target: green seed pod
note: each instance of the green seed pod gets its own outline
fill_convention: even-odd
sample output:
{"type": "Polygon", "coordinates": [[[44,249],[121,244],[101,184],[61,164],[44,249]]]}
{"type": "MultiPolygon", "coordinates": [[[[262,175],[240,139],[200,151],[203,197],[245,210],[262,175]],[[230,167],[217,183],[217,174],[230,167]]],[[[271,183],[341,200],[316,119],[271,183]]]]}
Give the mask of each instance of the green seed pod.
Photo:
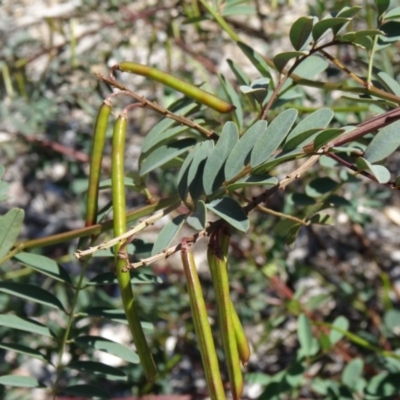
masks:
{"type": "Polygon", "coordinates": [[[235,106],[193,85],[160,70],[137,63],[131,62],[121,62],[113,68],[125,72],[133,73],[144,76],[154,80],[174,89],[215,110],[221,113],[228,113],[234,110],[235,106]]]}
{"type": "Polygon", "coordinates": [[[209,395],[212,400],[223,400],[226,398],[220,374],[219,366],[214,343],[202,291],[195,264],[193,254],[186,243],[182,242],[181,258],[183,263],[183,267],[186,278],[191,310],[196,334],[199,343],[199,347],[204,369],[209,395]]]}
{"type": "Polygon", "coordinates": [[[89,184],[87,196],[86,211],[86,222],[85,226],[91,226],[96,223],[98,204],[98,198],[100,174],[104,147],[109,116],[111,111],[111,105],[104,101],[98,112],[94,132],[91,153],[89,179],[89,184]]]}
{"type": "Polygon", "coordinates": [[[229,245],[229,236],[217,231],[211,237],[207,254],[211,276],[216,297],[217,305],[218,317],[222,340],[224,349],[231,388],[232,395],[234,400],[239,400],[243,391],[243,378],[240,366],[238,347],[236,340],[232,315],[232,304],[229,292],[229,281],[227,269],[227,256],[229,245]]]}
{"type": "Polygon", "coordinates": [[[249,360],[251,352],[250,351],[250,347],[242,325],[233,303],[231,301],[231,309],[233,326],[239,354],[239,357],[241,361],[243,366],[246,366],[249,360]]]}
{"type": "MultiPolygon", "coordinates": [[[[146,377],[149,382],[153,382],[157,372],[156,367],[142,328],[130,280],[130,274],[127,272],[122,272],[126,265],[126,260],[120,253],[124,248],[124,243],[119,243],[115,246],[116,262],[116,273],[123,303],[124,309],[137,351],[146,377]]],[[[112,146],[112,196],[114,220],[114,232],[115,236],[121,235],[127,231],[126,220],[125,187],[124,184],[124,154],[127,120],[125,115],[121,115],[117,120],[114,128],[112,146]]]]}

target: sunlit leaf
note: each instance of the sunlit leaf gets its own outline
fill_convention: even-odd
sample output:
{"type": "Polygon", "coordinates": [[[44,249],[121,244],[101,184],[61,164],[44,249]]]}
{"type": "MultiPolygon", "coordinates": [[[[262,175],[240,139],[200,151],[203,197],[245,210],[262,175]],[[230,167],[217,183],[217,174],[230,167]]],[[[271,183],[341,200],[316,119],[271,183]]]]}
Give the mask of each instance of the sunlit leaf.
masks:
{"type": "Polygon", "coordinates": [[[395,19],[400,18],[400,7],[397,7],[387,12],[384,17],[386,19],[384,20],[395,19]]]}
{"type": "Polygon", "coordinates": [[[33,388],[43,388],[46,386],[45,385],[35,378],[27,376],[15,375],[2,375],[4,376],[0,376],[0,385],[10,386],[14,387],[33,388]]]}
{"type": "Polygon", "coordinates": [[[230,191],[236,190],[245,187],[254,186],[258,186],[267,187],[276,185],[278,183],[278,179],[274,177],[272,177],[268,175],[252,175],[247,177],[246,177],[239,180],[227,186],[227,189],[230,191]]]}
{"type": "Polygon", "coordinates": [[[267,121],[258,121],[247,130],[233,149],[226,162],[224,170],[225,172],[225,180],[229,181],[230,179],[234,178],[237,174],[243,170],[245,166],[249,164],[251,152],[255,144],[261,135],[265,134],[267,127],[267,121]]]}
{"type": "Polygon", "coordinates": [[[25,331],[27,332],[50,337],[54,336],[48,327],[42,324],[31,319],[19,317],[19,316],[8,314],[0,314],[0,326],[25,331]]]}
{"type": "Polygon", "coordinates": [[[186,217],[186,214],[181,214],[174,218],[164,226],[158,234],[156,242],[154,244],[152,251],[152,255],[157,254],[167,248],[178,233],[182,227],[186,217]]]}
{"type": "Polygon", "coordinates": [[[315,338],[313,337],[311,325],[308,317],[301,313],[298,318],[297,325],[297,329],[298,337],[302,351],[305,356],[309,356],[313,355],[314,351],[314,347],[313,342],[315,338]]]}
{"type": "Polygon", "coordinates": [[[249,221],[241,206],[233,199],[229,197],[223,197],[223,198],[215,200],[213,202],[206,204],[207,209],[213,212],[227,222],[233,227],[245,233],[249,228],[249,221]]]}
{"type": "Polygon", "coordinates": [[[373,175],[376,178],[379,183],[385,183],[389,182],[391,177],[390,174],[389,170],[385,167],[381,165],[374,165],[364,158],[360,157],[358,157],[356,162],[358,170],[361,171],[367,171],[373,175]]]}
{"type": "Polygon", "coordinates": [[[343,370],[342,375],[342,382],[350,388],[355,388],[357,384],[357,383],[361,378],[363,374],[364,363],[362,359],[358,358],[354,358],[350,361],[349,361],[343,370]]]}
{"type": "Polygon", "coordinates": [[[343,333],[340,332],[343,331],[347,331],[349,327],[349,322],[347,318],[343,316],[339,316],[332,323],[333,327],[336,327],[340,330],[335,330],[334,328],[330,330],[329,337],[332,345],[336,344],[339,341],[344,337],[343,333]]]}
{"type": "Polygon", "coordinates": [[[251,154],[251,166],[254,168],[268,160],[283,141],[290,130],[298,114],[297,110],[293,109],[288,109],[277,116],[262,135],[258,139],[251,154]]]}
{"type": "Polygon", "coordinates": [[[24,210],[16,208],[13,208],[4,215],[0,217],[0,259],[2,259],[9,251],[12,247],[16,241],[21,230],[24,218],[24,210]]]}
{"type": "Polygon", "coordinates": [[[293,74],[297,75],[305,79],[315,79],[316,76],[328,68],[329,64],[325,59],[320,56],[313,55],[306,58],[294,69],[293,74]]]}
{"type": "Polygon", "coordinates": [[[385,87],[387,91],[391,92],[397,96],[400,96],[400,84],[394,79],[386,73],[382,71],[381,71],[377,73],[377,76],[380,81],[385,87]]]}
{"type": "Polygon", "coordinates": [[[235,146],[239,139],[239,135],[237,127],[233,122],[227,122],[224,127],[217,143],[211,154],[208,158],[205,165],[203,175],[203,186],[206,194],[208,195],[212,193],[217,189],[218,189],[224,180],[223,168],[226,161],[232,150],[235,146]]]}
{"type": "Polygon", "coordinates": [[[5,282],[0,282],[0,292],[8,294],[25,299],[26,300],[45,305],[66,312],[63,305],[57,297],[50,293],[46,290],[36,285],[13,282],[9,281],[5,282]]]}
{"type": "Polygon", "coordinates": [[[71,279],[69,275],[65,269],[54,261],[44,256],[37,254],[23,252],[16,254],[13,258],[35,270],[62,282],[71,284],[71,279]]]}
{"type": "Polygon", "coordinates": [[[395,122],[381,129],[374,137],[370,143],[367,147],[363,158],[367,159],[371,163],[379,162],[394,153],[400,145],[400,121],[395,121],[395,122]]]}
{"type": "Polygon", "coordinates": [[[311,34],[313,27],[314,19],[311,17],[301,17],[296,20],[293,24],[290,29],[289,35],[291,43],[295,50],[300,51],[310,43],[311,39],[311,34]]]}
{"type": "Polygon", "coordinates": [[[140,167],[140,177],[154,170],[155,169],[164,165],[176,157],[184,153],[196,143],[196,139],[188,138],[175,141],[159,147],[148,155],[148,156],[142,163],[140,167]]]}

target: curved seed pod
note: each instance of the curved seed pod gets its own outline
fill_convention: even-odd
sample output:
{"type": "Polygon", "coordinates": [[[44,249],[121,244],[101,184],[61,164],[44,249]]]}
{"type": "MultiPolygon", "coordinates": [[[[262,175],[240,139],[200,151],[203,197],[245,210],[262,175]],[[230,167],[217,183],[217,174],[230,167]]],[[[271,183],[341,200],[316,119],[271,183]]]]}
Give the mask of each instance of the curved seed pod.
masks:
{"type": "Polygon", "coordinates": [[[109,104],[104,101],[98,112],[94,132],[92,144],[90,165],[89,182],[86,207],[86,221],[85,226],[91,226],[96,224],[96,220],[98,207],[98,196],[101,165],[109,116],[111,111],[111,104],[109,104]]]}
{"type": "Polygon", "coordinates": [[[231,310],[233,326],[238,349],[239,357],[241,361],[243,366],[246,366],[249,360],[250,356],[250,347],[242,325],[233,303],[231,301],[231,310]]]}
{"type": "Polygon", "coordinates": [[[221,113],[227,113],[234,110],[235,106],[191,84],[155,68],[149,67],[148,66],[133,62],[121,62],[112,68],[125,72],[133,73],[147,77],[161,83],[178,91],[211,108],[221,113]]]}
{"type": "Polygon", "coordinates": [[[229,236],[219,232],[213,234],[210,240],[212,242],[209,246],[207,255],[217,303],[218,318],[227,365],[232,395],[234,400],[240,399],[243,391],[243,378],[240,366],[239,354],[234,329],[232,314],[232,304],[229,293],[229,282],[227,270],[227,256],[229,244],[229,236]],[[218,243],[219,236],[221,239],[220,243],[218,243]]]}
{"type": "MultiPolygon", "coordinates": [[[[122,271],[126,264],[126,260],[124,256],[124,250],[125,244],[120,243],[115,246],[116,262],[116,273],[121,293],[121,297],[128,322],[139,357],[147,379],[149,382],[153,382],[157,373],[155,364],[141,325],[130,280],[130,274],[122,271]]],[[[114,219],[114,235],[118,236],[126,232],[126,210],[125,197],[124,174],[124,154],[127,120],[125,115],[121,115],[117,120],[114,128],[112,146],[112,196],[114,219]]]]}
{"type": "Polygon", "coordinates": [[[201,356],[210,397],[213,400],[222,400],[226,399],[224,390],[220,374],[220,371],[210,325],[208,319],[205,303],[192,252],[186,242],[182,241],[182,246],[181,255],[184,271],[186,278],[191,310],[194,323],[195,332],[198,339],[201,356]]]}

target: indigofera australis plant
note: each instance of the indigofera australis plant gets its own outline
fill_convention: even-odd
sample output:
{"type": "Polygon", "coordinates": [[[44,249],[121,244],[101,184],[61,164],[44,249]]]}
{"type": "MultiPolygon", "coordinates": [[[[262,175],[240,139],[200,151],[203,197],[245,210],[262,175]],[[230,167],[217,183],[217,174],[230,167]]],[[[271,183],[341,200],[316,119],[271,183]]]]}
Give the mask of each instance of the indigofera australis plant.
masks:
{"type": "MultiPolygon", "coordinates": [[[[381,163],[400,146],[400,85],[374,63],[376,53],[398,41],[400,9],[389,11],[378,2],[377,28],[353,32],[346,29],[361,7],[346,7],[322,20],[315,17],[302,17],[292,25],[289,36],[295,50],[278,54],[271,60],[258,53],[245,44],[217,11],[204,1],[200,1],[212,17],[231,37],[263,77],[253,83],[235,62],[230,60],[229,64],[240,86],[240,95],[225,77],[220,78],[226,101],[176,77],[149,66],[123,61],[112,67],[109,78],[98,74],[98,79],[114,88],[115,92],[108,96],[100,107],[94,132],[87,199],[85,228],[46,238],[17,243],[3,258],[3,262],[25,250],[78,238],[82,239],[76,257],[82,262],[82,270],[76,287],[76,297],[83,288],[83,279],[91,257],[101,250],[113,248],[116,275],[127,321],[147,380],[154,383],[157,373],[151,350],[144,334],[132,285],[130,272],[180,252],[190,301],[190,306],[210,397],[214,399],[225,399],[225,387],[192,250],[198,240],[209,238],[207,257],[216,300],[217,317],[231,394],[235,400],[241,398],[243,387],[242,367],[249,362],[250,348],[229,292],[228,250],[232,232],[246,233],[250,226],[250,215],[257,212],[270,214],[287,221],[287,242],[293,243],[301,226],[327,223],[326,208],[341,206],[336,193],[345,182],[337,182],[320,177],[315,182],[316,200],[312,206],[300,206],[300,212],[289,215],[268,209],[263,203],[294,181],[307,176],[322,156],[331,158],[334,163],[391,189],[400,188],[400,178],[393,179],[389,170],[381,163]],[[154,111],[165,117],[144,137],[134,189],[148,196],[149,205],[133,211],[126,212],[124,154],[128,117],[138,107],[154,111]],[[319,107],[300,119],[298,115],[302,107],[293,100],[304,95],[303,87],[316,87],[324,91],[338,90],[351,95],[342,101],[349,112],[358,112],[358,103],[374,105],[377,114],[356,126],[347,127],[334,120],[335,108],[319,107]],[[115,122],[112,141],[112,165],[111,178],[113,221],[98,221],[98,201],[102,160],[108,124],[116,99],[121,96],[130,97],[134,101],[121,111],[115,122]],[[141,96],[124,85],[114,76],[117,72],[139,74],[186,95],[167,109],[141,96]],[[159,232],[150,256],[131,263],[128,248],[150,224],[179,209],[179,213],[159,232]],[[175,195],[155,200],[146,185],[150,173],[171,166],[178,169],[175,195]],[[331,48],[339,48],[352,46],[361,51],[366,69],[366,78],[351,71],[327,51],[331,48]],[[353,85],[319,81],[314,78],[327,69],[330,63],[354,81],[353,85]],[[209,112],[207,107],[223,115],[214,117],[224,126],[211,130],[203,116],[209,112]],[[176,245],[172,243],[185,224],[196,230],[192,236],[181,237],[176,245]],[[97,244],[99,234],[114,229],[114,238],[97,244]],[[289,174],[279,178],[279,166],[288,163],[293,168],[289,174]],[[208,223],[207,212],[215,214],[219,219],[208,223]],[[254,187],[264,189],[255,196],[251,195],[254,187]]],[[[75,297],[72,302],[67,327],[61,340],[59,366],[65,344],[71,339],[69,334],[74,318],[75,297]]],[[[54,392],[61,391],[56,381],[54,392]]],[[[18,295],[17,287],[13,287],[13,294],[18,295]]]]}

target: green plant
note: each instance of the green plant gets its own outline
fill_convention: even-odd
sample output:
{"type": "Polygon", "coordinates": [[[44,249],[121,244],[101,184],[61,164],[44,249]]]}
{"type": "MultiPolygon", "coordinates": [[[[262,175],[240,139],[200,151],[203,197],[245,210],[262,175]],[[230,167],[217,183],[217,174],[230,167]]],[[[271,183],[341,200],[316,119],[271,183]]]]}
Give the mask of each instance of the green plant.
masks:
{"type": "MultiPolygon", "coordinates": [[[[117,344],[92,335],[81,336],[78,321],[85,317],[127,320],[149,387],[142,383],[143,391],[149,390],[156,377],[156,361],[143,332],[141,319],[155,320],[156,316],[139,309],[132,287],[133,283],[153,283],[158,280],[151,274],[142,274],[139,269],[181,251],[195,328],[205,369],[213,375],[206,375],[210,396],[215,399],[223,397],[222,381],[217,377],[218,362],[190,247],[202,238],[210,237],[208,256],[231,392],[234,398],[240,398],[243,386],[239,362],[247,363],[248,353],[229,293],[227,274],[227,255],[230,235],[234,232],[244,235],[274,230],[277,243],[275,249],[294,242],[302,228],[332,224],[328,209],[350,209],[352,200],[343,196],[345,185],[354,184],[354,178],[364,177],[389,189],[399,190],[399,177],[394,178],[384,162],[399,146],[400,86],[396,79],[398,71],[380,69],[394,59],[393,45],[399,38],[400,8],[388,10],[389,2],[376,1],[376,25],[356,30],[351,29],[357,15],[365,10],[356,6],[344,8],[323,18],[301,16],[292,26],[288,35],[294,50],[276,54],[272,60],[262,56],[245,43],[225,20],[223,4],[213,5],[201,0],[202,12],[190,21],[195,24],[210,16],[227,33],[263,77],[252,81],[233,60],[229,65],[239,85],[239,92],[226,77],[219,76],[222,100],[194,86],[158,70],[135,63],[122,62],[113,67],[109,78],[97,74],[100,81],[120,90],[106,97],[99,111],[93,140],[85,228],[43,238],[14,244],[24,218],[22,210],[14,209],[2,217],[1,262],[6,264],[12,259],[50,278],[49,291],[29,282],[20,282],[12,276],[0,285],[6,303],[14,296],[22,299],[16,314],[6,313],[0,316],[4,337],[3,348],[34,357],[54,366],[56,378],[49,390],[55,395],[59,393],[106,397],[104,390],[96,387],[96,374],[123,380],[131,373],[91,360],[81,360],[79,351],[72,352],[73,358],[66,366],[62,359],[66,346],[99,349],[121,356],[124,350],[117,344]],[[133,179],[124,175],[124,148],[128,114],[141,108],[153,111],[165,117],[148,132],[142,143],[138,169],[133,179]],[[144,75],[187,95],[166,108],[137,94],[114,77],[117,70],[144,75]],[[76,256],[82,263],[76,280],[62,267],[46,257],[22,251],[76,239],[81,239],[76,256]],[[122,95],[135,100],[118,114],[113,133],[111,182],[99,182],[108,121],[114,104],[122,95]],[[148,186],[152,179],[162,180],[159,170],[177,172],[174,192],[156,199],[148,186]],[[172,218],[158,234],[149,255],[139,237],[147,227],[167,214],[172,218]],[[362,68],[353,72],[327,49],[349,47],[356,49],[362,68]],[[98,211],[99,188],[112,186],[113,220],[102,221],[103,210],[98,211]],[[148,205],[128,212],[125,197],[127,187],[147,197],[148,205]],[[115,300],[98,293],[94,287],[117,283],[120,289],[124,314],[115,300]],[[296,190],[285,197],[282,211],[273,210],[263,204],[293,184],[296,190]],[[305,107],[303,103],[309,95],[306,90],[310,85],[324,93],[324,106],[305,107]],[[44,315],[45,306],[54,309],[64,318],[61,328],[49,320],[40,324],[31,318],[44,315]],[[339,82],[315,80],[330,65],[345,75],[339,82]],[[99,275],[87,279],[87,272],[99,258],[113,259],[99,275]],[[34,349],[26,344],[34,334],[50,337],[49,344],[34,349]],[[67,373],[68,368],[91,374],[85,383],[67,373]],[[28,316],[24,309],[25,299],[35,303],[35,312],[28,316]],[[198,232],[189,237],[181,237],[185,223],[198,232]],[[362,122],[348,128],[343,112],[362,122]],[[113,237],[98,244],[99,235],[114,229],[113,237]],[[347,94],[336,101],[331,95],[335,89],[347,94]],[[221,112],[232,110],[231,116],[214,114],[207,106],[221,112]],[[273,215],[269,227],[258,215],[273,215]],[[49,357],[53,346],[59,358],[54,362],[49,357]],[[208,222],[209,212],[220,219],[208,222]],[[16,330],[20,336],[17,341],[10,340],[16,330]],[[338,173],[338,167],[354,173],[338,173]],[[102,307],[92,307],[97,298],[102,307]],[[116,272],[105,272],[113,264],[116,272]],[[23,336],[20,330],[34,333],[23,336]]],[[[350,330],[348,319],[340,314],[329,323],[313,311],[328,298],[321,296],[304,303],[300,291],[295,293],[278,279],[274,265],[266,265],[263,271],[282,293],[283,303],[271,317],[265,335],[282,323],[282,313],[296,319],[300,347],[292,361],[276,375],[250,374],[249,378],[266,386],[261,399],[276,399],[286,393],[296,399],[306,382],[311,392],[324,398],[391,398],[398,394],[395,382],[399,371],[396,337],[390,338],[390,321],[398,316],[386,294],[386,349],[376,339],[350,330]],[[307,371],[334,351],[346,353],[348,362],[339,378],[307,377],[307,371]],[[351,357],[344,347],[345,340],[357,347],[359,356],[351,357]],[[372,376],[368,383],[365,376],[372,376]]],[[[5,375],[0,380],[5,385],[39,387],[43,384],[30,378],[5,375]]],[[[343,283],[341,289],[362,312],[367,313],[367,290],[361,298],[343,283]]],[[[123,359],[136,364],[135,352],[126,352],[123,359]]],[[[241,2],[227,2],[226,7],[234,8],[241,2]]],[[[390,280],[385,280],[385,291],[390,291],[390,280]]]]}

